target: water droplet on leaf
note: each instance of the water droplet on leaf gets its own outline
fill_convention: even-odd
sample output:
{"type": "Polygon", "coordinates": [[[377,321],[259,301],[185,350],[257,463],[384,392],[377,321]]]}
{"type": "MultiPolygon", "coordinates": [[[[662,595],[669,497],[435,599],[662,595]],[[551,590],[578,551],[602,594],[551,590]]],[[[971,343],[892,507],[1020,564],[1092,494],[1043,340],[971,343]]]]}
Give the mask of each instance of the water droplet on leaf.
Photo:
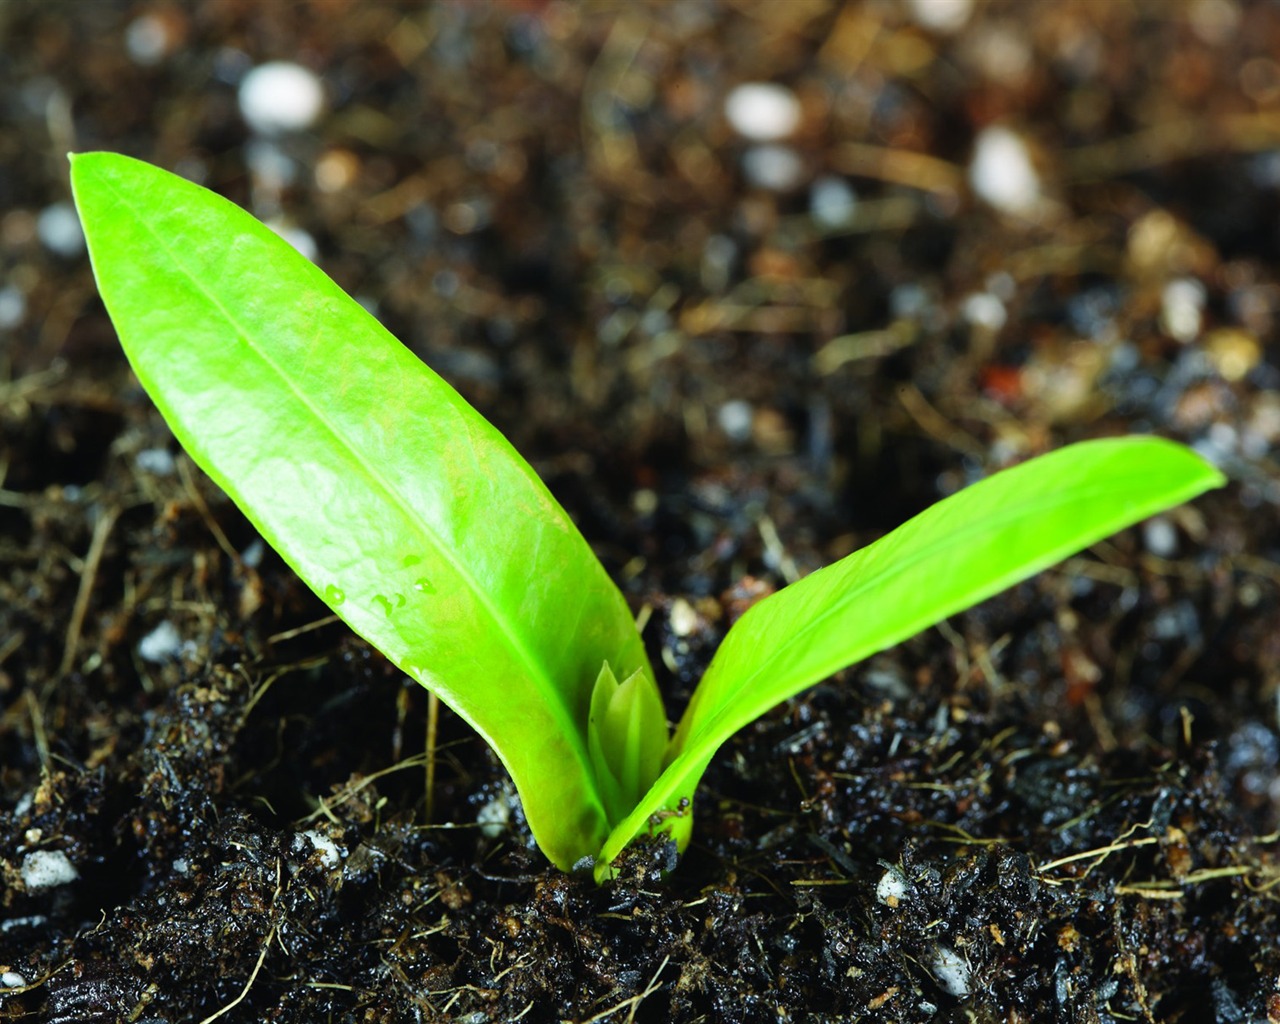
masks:
{"type": "Polygon", "coordinates": [[[387,617],[391,616],[394,610],[401,608],[406,604],[406,597],[401,593],[396,593],[388,597],[389,596],[379,594],[374,596],[373,600],[384,612],[387,617]]]}
{"type": "Polygon", "coordinates": [[[339,606],[345,602],[346,598],[345,594],[340,588],[333,584],[329,584],[325,589],[323,596],[324,601],[334,607],[339,606]]]}
{"type": "Polygon", "coordinates": [[[416,579],[413,585],[415,590],[421,593],[433,594],[436,593],[436,589],[426,577],[416,579]]]}

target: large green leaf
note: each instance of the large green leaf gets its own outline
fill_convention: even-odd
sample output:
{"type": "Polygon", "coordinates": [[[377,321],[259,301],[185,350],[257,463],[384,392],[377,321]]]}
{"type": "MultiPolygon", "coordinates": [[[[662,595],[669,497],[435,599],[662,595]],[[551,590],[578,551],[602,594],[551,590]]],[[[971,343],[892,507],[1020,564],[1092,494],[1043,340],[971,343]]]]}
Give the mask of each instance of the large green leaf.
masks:
{"type": "Polygon", "coordinates": [[[637,835],[648,829],[650,816],[680,814],[665,825],[682,845],[688,839],[689,814],[681,811],[717,748],[734,733],[780,702],[841,669],[901,641],[1051,565],[1122,528],[1224,483],[1221,473],[1186,448],[1158,438],[1136,437],[1078,443],[999,473],[936,504],[880,540],[786,588],[751,608],[730,630],[693,697],[674,738],[665,771],[633,812],[615,829],[603,849],[598,873],[637,835]]]}
{"type": "Polygon", "coordinates": [[[606,660],[623,678],[637,670],[652,675],[626,603],[562,508],[504,438],[307,259],[249,215],[211,192],[151,166],[113,153],[73,157],[72,183],[100,290],[137,375],[192,458],[233,498],[265,538],[329,606],[404,671],[437,693],[490,743],[513,775],[536,841],[562,869],[598,851],[608,827],[591,767],[585,733],[593,683],[606,660]]]}

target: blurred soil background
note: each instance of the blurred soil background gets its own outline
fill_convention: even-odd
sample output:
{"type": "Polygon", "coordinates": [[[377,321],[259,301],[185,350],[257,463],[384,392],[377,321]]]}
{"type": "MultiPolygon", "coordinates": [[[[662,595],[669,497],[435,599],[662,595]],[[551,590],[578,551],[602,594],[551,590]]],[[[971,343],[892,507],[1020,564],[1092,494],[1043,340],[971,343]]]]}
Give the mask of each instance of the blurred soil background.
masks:
{"type": "Polygon", "coordinates": [[[561,1021],[1280,1022],[1280,735],[1280,470],[1280,5],[1229,0],[826,0],[444,3],[3,0],[0,25],[0,1022],[561,1021]],[[639,850],[609,887],[553,871],[531,845],[509,783],[490,752],[447,712],[432,757],[426,755],[427,695],[328,615],[181,452],[129,373],[94,288],[68,190],[66,152],[104,148],[143,157],[223,192],[286,234],[513,439],[577,520],[634,605],[675,715],[728,623],[755,599],[883,534],[936,499],[1007,464],[1084,437],[1153,431],[1189,443],[1232,475],[1232,486],[1126,533],[775,710],[720,752],[698,798],[693,846],[669,878],[667,850],[639,850]]]}

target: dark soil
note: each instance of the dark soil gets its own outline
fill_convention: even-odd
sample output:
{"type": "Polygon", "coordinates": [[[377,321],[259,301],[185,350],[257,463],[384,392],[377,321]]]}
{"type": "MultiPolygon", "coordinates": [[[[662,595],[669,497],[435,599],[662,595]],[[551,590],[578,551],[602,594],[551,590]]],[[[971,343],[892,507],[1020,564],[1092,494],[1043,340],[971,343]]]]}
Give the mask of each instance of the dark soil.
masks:
{"type": "Polygon", "coordinates": [[[1280,7],[1227,0],[980,4],[954,34],[914,23],[906,3],[470,4],[5,2],[0,21],[0,1022],[549,1021],[1280,1022],[1280,564],[1280,397],[1280,7]],[[496,758],[444,711],[427,794],[427,695],[333,619],[177,448],[125,365],[80,251],[49,244],[68,193],[65,151],[114,148],[179,170],[315,239],[320,263],[509,436],[574,515],[639,612],[672,712],[679,711],[730,619],[757,597],[875,538],[939,497],[1002,465],[1078,439],[1143,430],[1189,442],[1229,471],[1233,485],[1111,541],[781,706],[725,746],[699,791],[693,844],[676,868],[663,847],[637,850],[610,886],[555,871],[533,847],[496,758]],[[752,182],[750,146],[725,120],[725,94],[744,80],[784,83],[801,101],[793,183],[770,190],[752,182]],[[237,84],[248,67],[293,59],[323,76],[329,105],[313,130],[254,139],[237,109],[237,84]],[[1002,212],[972,193],[966,174],[980,132],[999,123],[1033,151],[1044,196],[1023,211],[1002,212]],[[813,210],[826,178],[857,192],[850,217],[813,210]],[[76,878],[39,887],[36,866],[76,878]]]}

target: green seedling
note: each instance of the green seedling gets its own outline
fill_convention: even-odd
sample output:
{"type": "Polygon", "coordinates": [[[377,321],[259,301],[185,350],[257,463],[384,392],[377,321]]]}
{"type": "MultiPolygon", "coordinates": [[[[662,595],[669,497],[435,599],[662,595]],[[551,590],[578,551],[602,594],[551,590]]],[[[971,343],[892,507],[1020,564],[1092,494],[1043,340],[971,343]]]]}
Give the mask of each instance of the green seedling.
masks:
{"type": "Polygon", "coordinates": [[[112,153],[73,156],[72,182],[99,288],[133,368],[183,446],[324,602],[407,674],[437,694],[491,745],[512,775],[538,846],[563,870],[592,863],[600,879],[633,838],[666,830],[682,850],[690,838],[692,797],[712,756],[731,735],[774,706],[838,671],[979,602],[1128,525],[1224,483],[1222,474],[1189,450],[1161,438],[1135,437],[1079,443],[993,475],[936,504],[884,538],[756,603],[728,632],[673,734],[628,605],[564,510],[504,437],[315,266],[252,216],[211,192],[142,162],[112,153]]]}

